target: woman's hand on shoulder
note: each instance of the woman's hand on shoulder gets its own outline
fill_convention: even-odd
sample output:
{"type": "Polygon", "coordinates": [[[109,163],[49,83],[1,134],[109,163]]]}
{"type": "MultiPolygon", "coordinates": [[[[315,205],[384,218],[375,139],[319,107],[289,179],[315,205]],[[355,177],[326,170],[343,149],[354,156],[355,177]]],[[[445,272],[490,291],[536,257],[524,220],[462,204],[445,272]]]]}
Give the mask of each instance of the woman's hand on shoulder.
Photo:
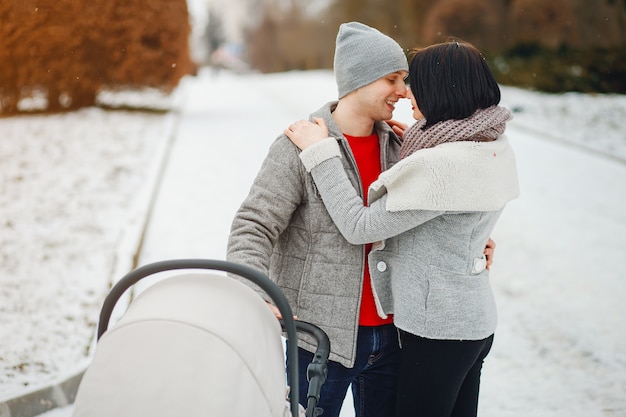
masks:
{"type": "Polygon", "coordinates": [[[285,135],[299,148],[303,150],[316,143],[320,142],[328,137],[328,129],[323,118],[314,118],[314,123],[306,120],[300,120],[294,123],[284,130],[285,135]]]}
{"type": "Polygon", "coordinates": [[[408,127],[409,126],[405,123],[392,119],[391,119],[386,121],[386,122],[391,128],[394,132],[399,138],[403,138],[404,134],[408,127]]]}

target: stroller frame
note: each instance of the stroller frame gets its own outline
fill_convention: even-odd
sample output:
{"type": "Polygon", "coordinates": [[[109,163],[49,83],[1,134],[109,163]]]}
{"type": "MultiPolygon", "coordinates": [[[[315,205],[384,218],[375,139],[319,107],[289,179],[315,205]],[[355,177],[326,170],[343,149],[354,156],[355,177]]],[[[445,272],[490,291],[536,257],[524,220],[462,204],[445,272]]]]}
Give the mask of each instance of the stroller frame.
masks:
{"type": "MultiPolygon", "coordinates": [[[[321,387],[326,380],[327,372],[327,363],[330,352],[330,342],[325,332],[318,327],[310,323],[295,321],[291,307],[286,298],[278,286],[265,275],[247,266],[226,261],[207,259],[174,259],[147,264],[133,270],[120,279],[111,289],[104,301],[100,314],[97,335],[97,341],[105,333],[108,327],[114,307],[125,291],[142,279],[157,273],[175,270],[192,269],[215,270],[234,274],[252,282],[261,288],[271,299],[282,315],[281,325],[286,333],[287,347],[291,352],[298,352],[297,331],[301,330],[310,334],[317,340],[318,346],[313,359],[307,370],[307,377],[309,381],[309,389],[307,395],[306,417],[314,417],[322,414],[323,410],[317,406],[319,399],[321,387]]],[[[290,409],[293,417],[297,417],[299,413],[299,370],[298,355],[290,355],[287,372],[291,381],[296,381],[290,388],[290,409]]]]}

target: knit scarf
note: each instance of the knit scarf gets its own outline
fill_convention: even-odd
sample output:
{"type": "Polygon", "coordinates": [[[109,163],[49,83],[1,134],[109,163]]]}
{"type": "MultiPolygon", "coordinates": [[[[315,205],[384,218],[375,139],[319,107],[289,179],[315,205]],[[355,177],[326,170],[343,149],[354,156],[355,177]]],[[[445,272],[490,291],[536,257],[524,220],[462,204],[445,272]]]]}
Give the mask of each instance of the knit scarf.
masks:
{"type": "Polygon", "coordinates": [[[426,119],[420,119],[405,132],[400,152],[401,159],[420,149],[433,147],[446,142],[463,141],[493,141],[504,132],[506,122],[512,119],[512,113],[506,108],[495,105],[485,109],[479,109],[472,115],[464,119],[457,120],[452,119],[436,123],[425,130],[421,129],[426,123],[426,119]]]}

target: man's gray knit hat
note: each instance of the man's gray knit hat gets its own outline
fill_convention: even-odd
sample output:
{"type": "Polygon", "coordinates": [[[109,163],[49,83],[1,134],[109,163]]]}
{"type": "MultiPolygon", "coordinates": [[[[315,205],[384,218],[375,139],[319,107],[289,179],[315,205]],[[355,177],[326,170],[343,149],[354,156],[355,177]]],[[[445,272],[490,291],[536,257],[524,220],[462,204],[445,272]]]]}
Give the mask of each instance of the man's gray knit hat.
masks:
{"type": "Polygon", "coordinates": [[[388,36],[373,28],[358,22],[350,22],[341,25],[336,39],[336,46],[334,60],[334,69],[339,99],[351,92],[389,74],[399,71],[408,71],[408,64],[406,56],[398,43],[388,36]]]}

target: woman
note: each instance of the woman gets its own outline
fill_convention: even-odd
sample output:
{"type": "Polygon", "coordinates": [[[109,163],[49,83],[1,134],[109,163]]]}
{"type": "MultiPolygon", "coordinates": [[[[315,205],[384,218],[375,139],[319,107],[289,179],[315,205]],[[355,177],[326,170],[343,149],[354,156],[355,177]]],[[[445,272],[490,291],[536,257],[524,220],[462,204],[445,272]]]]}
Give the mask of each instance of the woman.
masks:
{"type": "Polygon", "coordinates": [[[473,45],[463,42],[446,42],[415,51],[410,64],[410,97],[416,123],[404,133],[400,162],[379,176],[369,189],[369,203],[366,207],[342,168],[336,139],[329,137],[323,120],[298,121],[284,132],[302,151],[300,158],[314,180],[325,205],[343,236],[353,244],[376,242],[368,260],[379,316],[394,314],[394,322],[399,329],[402,352],[398,385],[397,416],[476,416],[480,377],[483,360],[490,351],[496,326],[496,309],[483,250],[504,206],[519,195],[515,158],[504,132],[506,122],[511,119],[511,112],[499,106],[500,89],[482,55],[473,45]]]}

